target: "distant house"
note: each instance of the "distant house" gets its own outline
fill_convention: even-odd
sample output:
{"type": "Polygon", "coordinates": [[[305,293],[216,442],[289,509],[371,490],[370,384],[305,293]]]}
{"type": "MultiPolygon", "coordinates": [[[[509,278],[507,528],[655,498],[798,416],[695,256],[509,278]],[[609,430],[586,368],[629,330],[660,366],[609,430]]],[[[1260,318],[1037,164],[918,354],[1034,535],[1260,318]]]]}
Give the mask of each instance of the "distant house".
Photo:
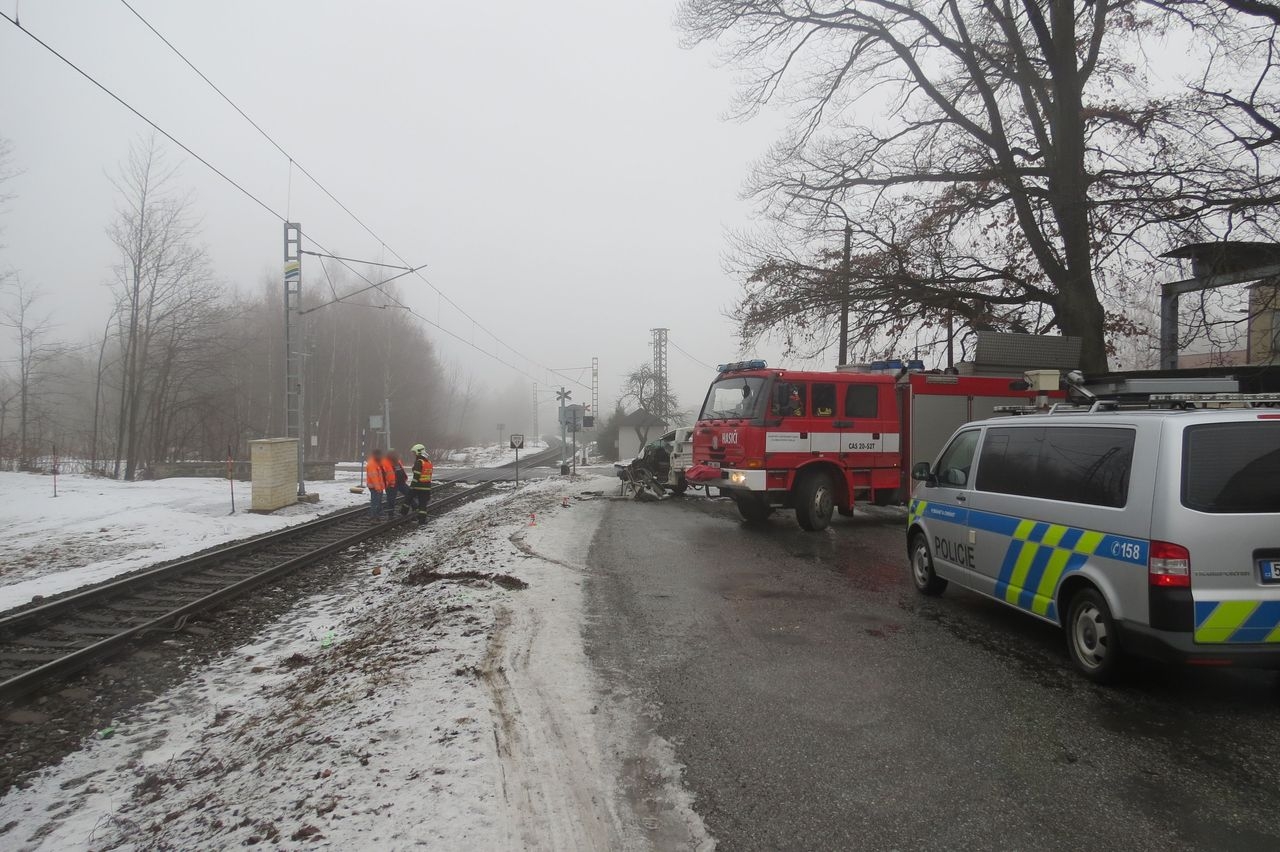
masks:
{"type": "Polygon", "coordinates": [[[649,442],[658,438],[670,429],[668,424],[662,419],[643,409],[638,409],[622,416],[619,421],[618,444],[618,458],[626,462],[638,455],[642,447],[649,442]]]}

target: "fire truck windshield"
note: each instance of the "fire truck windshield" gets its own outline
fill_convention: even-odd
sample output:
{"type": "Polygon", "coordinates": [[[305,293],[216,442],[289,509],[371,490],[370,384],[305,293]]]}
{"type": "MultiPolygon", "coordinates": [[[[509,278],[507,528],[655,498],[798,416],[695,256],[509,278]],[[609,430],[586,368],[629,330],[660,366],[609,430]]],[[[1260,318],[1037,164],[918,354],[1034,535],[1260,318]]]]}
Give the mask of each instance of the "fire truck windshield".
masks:
{"type": "Polygon", "coordinates": [[[758,416],[763,398],[762,390],[766,382],[765,378],[757,376],[742,376],[722,379],[714,382],[709,391],[698,420],[723,419],[753,419],[758,416]]]}

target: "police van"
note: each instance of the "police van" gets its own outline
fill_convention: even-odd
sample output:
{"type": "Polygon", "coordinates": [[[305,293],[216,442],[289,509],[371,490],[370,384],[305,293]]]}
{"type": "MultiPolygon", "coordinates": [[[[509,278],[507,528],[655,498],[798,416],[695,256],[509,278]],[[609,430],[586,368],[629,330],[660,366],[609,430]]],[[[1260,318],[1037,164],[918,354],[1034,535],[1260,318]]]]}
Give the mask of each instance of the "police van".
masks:
{"type": "Polygon", "coordinates": [[[1140,411],[1094,401],[1088,408],[970,422],[956,431],[934,461],[917,463],[911,474],[917,482],[909,506],[907,538],[911,577],[920,593],[938,596],[952,582],[1064,628],[1071,661],[1085,676],[1100,683],[1114,679],[1122,657],[1131,654],[1193,664],[1280,667],[1280,413],[1275,396],[1182,394],[1150,399],[1140,411]]]}

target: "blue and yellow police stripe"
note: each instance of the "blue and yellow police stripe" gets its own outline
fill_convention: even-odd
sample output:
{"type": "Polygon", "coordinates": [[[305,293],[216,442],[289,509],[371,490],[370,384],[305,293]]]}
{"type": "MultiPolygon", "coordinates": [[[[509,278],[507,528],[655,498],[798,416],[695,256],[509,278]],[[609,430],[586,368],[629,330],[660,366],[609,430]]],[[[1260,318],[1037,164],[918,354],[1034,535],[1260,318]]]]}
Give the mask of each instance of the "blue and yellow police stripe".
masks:
{"type": "Polygon", "coordinates": [[[1054,621],[1058,620],[1055,597],[1062,580],[1069,574],[1083,567],[1091,557],[1116,560],[1147,567],[1148,541],[1095,531],[975,510],[960,509],[913,499],[909,509],[909,525],[928,517],[1009,538],[995,587],[995,596],[1020,608],[1054,621]]]}
{"type": "Polygon", "coordinates": [[[1219,601],[1197,601],[1194,606],[1195,614],[1195,643],[1203,644],[1280,643],[1280,601],[1253,601],[1241,600],[1219,601]]]}

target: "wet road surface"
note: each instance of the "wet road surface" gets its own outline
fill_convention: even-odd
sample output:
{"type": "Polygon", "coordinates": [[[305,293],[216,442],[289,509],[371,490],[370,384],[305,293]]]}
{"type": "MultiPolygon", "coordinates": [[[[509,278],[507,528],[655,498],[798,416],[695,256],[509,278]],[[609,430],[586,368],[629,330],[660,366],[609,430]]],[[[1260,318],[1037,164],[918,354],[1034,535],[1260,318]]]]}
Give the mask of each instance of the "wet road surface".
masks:
{"type": "Polygon", "coordinates": [[[939,599],[919,597],[907,576],[902,510],[870,510],[818,534],[800,532],[791,513],[779,512],[763,530],[745,527],[728,501],[672,500],[657,504],[614,501],[591,547],[587,647],[608,685],[649,701],[657,732],[674,742],[699,812],[722,849],[1280,849],[1280,691],[1270,673],[1137,667],[1123,687],[1095,687],[1072,672],[1059,630],[953,586],[939,599]]]}

